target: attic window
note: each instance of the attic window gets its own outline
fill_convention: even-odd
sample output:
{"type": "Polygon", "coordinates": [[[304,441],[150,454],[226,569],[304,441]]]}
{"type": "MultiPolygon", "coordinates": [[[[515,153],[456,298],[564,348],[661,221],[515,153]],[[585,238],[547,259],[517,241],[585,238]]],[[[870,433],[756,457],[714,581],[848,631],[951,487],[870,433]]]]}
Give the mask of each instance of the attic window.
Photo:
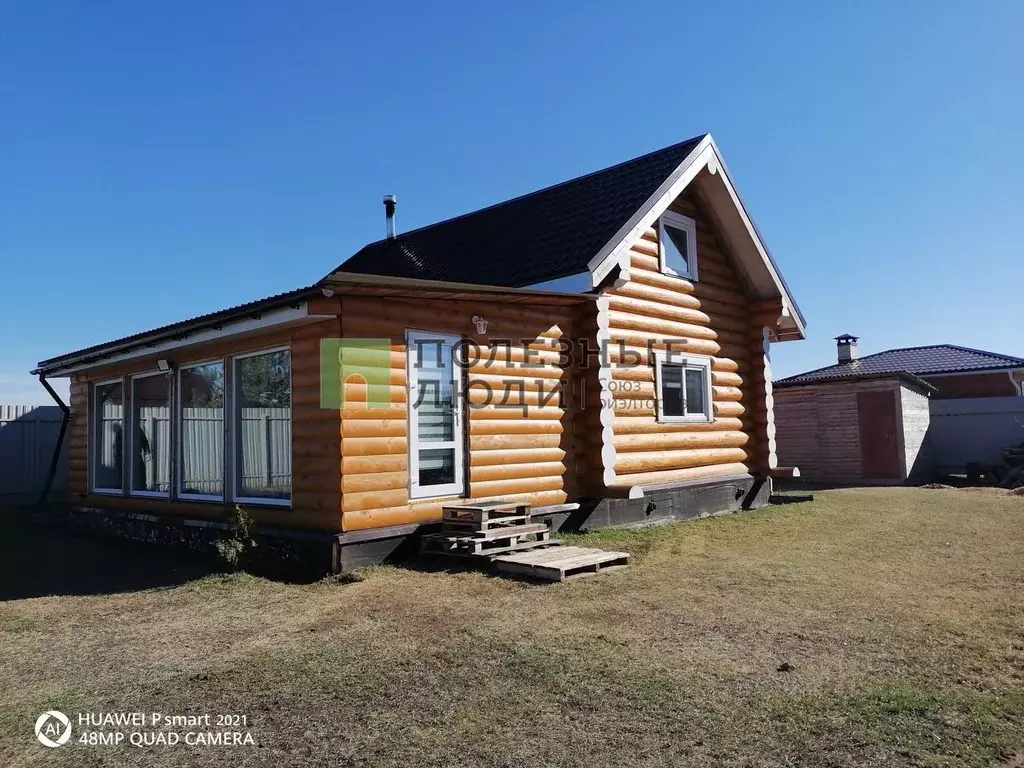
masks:
{"type": "Polygon", "coordinates": [[[692,280],[697,280],[697,236],[696,223],[694,219],[672,212],[664,212],[659,221],[659,260],[662,273],[692,280]]]}

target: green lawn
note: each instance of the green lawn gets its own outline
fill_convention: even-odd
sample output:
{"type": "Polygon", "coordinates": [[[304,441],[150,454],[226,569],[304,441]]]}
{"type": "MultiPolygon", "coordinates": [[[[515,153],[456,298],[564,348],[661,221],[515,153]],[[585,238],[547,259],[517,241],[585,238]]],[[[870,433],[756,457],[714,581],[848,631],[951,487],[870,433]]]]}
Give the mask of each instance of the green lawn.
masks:
{"type": "Polygon", "coordinates": [[[4,579],[46,571],[45,587],[8,585],[0,610],[0,766],[34,766],[655,765],[731,766],[1024,765],[1024,499],[989,490],[859,489],[818,493],[814,502],[641,531],[603,531],[580,538],[588,544],[631,551],[630,568],[581,581],[538,586],[474,572],[386,567],[369,570],[359,582],[288,585],[246,576],[202,576],[135,549],[69,538],[43,552],[39,533],[3,528],[4,579]],[[255,747],[86,746],[75,742],[48,750],[34,738],[34,719],[47,709],[76,712],[137,711],[176,714],[245,714],[255,747]],[[117,563],[133,577],[150,579],[134,590],[117,563]],[[20,597],[55,590],[59,597],[20,597]]]}

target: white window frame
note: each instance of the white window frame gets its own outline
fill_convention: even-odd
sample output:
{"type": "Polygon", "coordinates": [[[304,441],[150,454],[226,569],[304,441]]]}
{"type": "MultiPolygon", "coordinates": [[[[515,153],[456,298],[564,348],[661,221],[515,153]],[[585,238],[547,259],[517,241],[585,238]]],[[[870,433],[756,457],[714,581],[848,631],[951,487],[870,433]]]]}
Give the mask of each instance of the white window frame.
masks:
{"type": "MultiPolygon", "coordinates": [[[[211,494],[195,494],[182,491],[184,467],[183,442],[183,392],[181,384],[181,377],[186,370],[217,363],[221,363],[223,367],[226,385],[229,368],[229,361],[222,357],[184,364],[179,366],[175,374],[177,395],[174,416],[176,427],[175,468],[173,485],[177,500],[223,503],[226,496],[225,492],[227,484],[225,461],[221,461],[222,481],[222,491],[221,495],[211,494]]],[[[227,386],[225,388],[225,398],[224,409],[225,415],[224,430],[226,434],[228,427],[229,404],[227,386]]]]}
{"type": "Polygon", "coordinates": [[[665,211],[660,217],[658,225],[659,251],[659,261],[660,271],[664,274],[697,282],[698,275],[697,225],[695,219],[670,211],[665,211]],[[665,231],[666,225],[685,232],[687,241],[689,274],[680,274],[667,264],[665,245],[667,235],[665,231]]]}
{"type": "MultiPolygon", "coordinates": [[[[231,369],[231,425],[230,434],[231,438],[230,465],[232,497],[234,502],[253,505],[272,506],[291,508],[294,491],[294,468],[289,491],[289,498],[285,499],[244,496],[240,495],[241,466],[240,440],[241,420],[241,402],[238,396],[238,380],[236,363],[242,359],[280,352],[287,352],[289,356],[289,388],[293,398],[292,379],[292,353],[290,345],[285,345],[232,356],[230,361],[231,369]]],[[[289,406],[292,417],[292,427],[294,427],[294,406],[293,399],[289,406]]],[[[288,451],[292,453],[293,441],[290,432],[288,451]]]]}
{"type": "Polygon", "coordinates": [[[655,359],[656,366],[655,373],[657,417],[658,423],[709,423],[713,422],[711,358],[706,356],[670,352],[656,352],[655,359]],[[664,414],[663,384],[664,380],[663,369],[665,365],[699,369],[705,371],[705,409],[703,413],[697,414],[691,414],[685,413],[685,372],[683,382],[684,415],[668,415],[664,414]]]}
{"type": "Polygon", "coordinates": [[[463,338],[458,335],[408,329],[406,333],[407,355],[408,464],[409,468],[409,498],[416,501],[446,497],[465,497],[466,491],[464,464],[464,406],[461,367],[457,364],[455,350],[463,338]],[[418,369],[414,363],[419,347],[415,343],[417,339],[428,341],[451,341],[453,353],[452,366],[454,411],[453,440],[429,443],[421,447],[418,435],[418,412],[414,406],[418,396],[418,369]],[[454,449],[454,463],[455,477],[453,483],[420,487],[419,482],[419,452],[421,448],[426,449],[454,449]]]}
{"type": "MultiPolygon", "coordinates": [[[[128,468],[128,481],[129,495],[134,497],[155,498],[166,499],[170,498],[170,488],[174,486],[173,468],[175,464],[171,460],[172,456],[167,456],[168,464],[169,487],[168,492],[151,491],[136,489],[134,485],[135,475],[134,471],[136,430],[135,419],[134,394],[134,380],[162,376],[166,378],[168,393],[168,406],[171,411],[168,423],[173,433],[173,421],[175,417],[172,395],[172,376],[167,372],[157,370],[133,375],[128,378],[128,388],[131,394],[130,400],[131,406],[127,419],[130,432],[128,456],[132,463],[128,468]]],[[[173,439],[169,443],[169,448],[173,455],[174,448],[173,439]]]]}
{"type": "Polygon", "coordinates": [[[92,493],[104,495],[119,496],[124,496],[124,482],[126,451],[126,439],[123,433],[125,424],[128,420],[126,416],[128,397],[125,385],[125,378],[123,376],[100,381],[92,382],[90,394],[90,412],[89,423],[91,427],[91,432],[89,436],[89,449],[88,453],[89,461],[90,488],[92,493]],[[99,425],[97,407],[96,388],[112,384],[122,384],[122,461],[120,486],[116,488],[102,488],[97,485],[96,478],[96,471],[98,464],[97,447],[96,440],[99,434],[99,425]]]}

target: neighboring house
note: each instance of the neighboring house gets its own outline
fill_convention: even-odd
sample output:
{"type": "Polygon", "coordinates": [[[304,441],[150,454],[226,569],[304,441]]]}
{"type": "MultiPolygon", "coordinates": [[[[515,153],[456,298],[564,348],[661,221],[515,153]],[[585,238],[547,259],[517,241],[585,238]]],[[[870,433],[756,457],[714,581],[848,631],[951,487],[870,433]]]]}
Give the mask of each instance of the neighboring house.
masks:
{"type": "Polygon", "coordinates": [[[1024,359],[950,345],[938,345],[889,350],[863,357],[858,356],[858,338],[847,334],[836,337],[838,363],[780,380],[775,383],[775,405],[779,461],[799,466],[803,477],[818,482],[851,483],[895,483],[926,477],[938,466],[949,468],[927,438],[931,421],[930,399],[1021,396],[1024,377],[1024,359]]]}
{"type": "Polygon", "coordinates": [[[586,176],[425,228],[394,236],[394,198],[385,198],[389,237],[367,246],[329,275],[308,287],[43,361],[36,374],[71,378],[70,478],[72,502],[92,514],[158,526],[170,519],[192,522],[192,532],[224,518],[234,504],[243,505],[269,534],[327,545],[336,569],[385,554],[421,524],[437,522],[446,499],[515,499],[589,526],[714,513],[766,502],[776,458],[769,342],[804,338],[804,320],[736,190],[713,140],[708,134],[586,176]]]}
{"type": "Polygon", "coordinates": [[[1024,359],[948,344],[892,349],[862,357],[858,355],[858,337],[846,334],[837,338],[839,353],[838,363],[784,379],[786,384],[815,382],[856,377],[908,373],[919,377],[935,387],[932,397],[938,399],[969,397],[999,397],[1024,395],[1024,359]]]}

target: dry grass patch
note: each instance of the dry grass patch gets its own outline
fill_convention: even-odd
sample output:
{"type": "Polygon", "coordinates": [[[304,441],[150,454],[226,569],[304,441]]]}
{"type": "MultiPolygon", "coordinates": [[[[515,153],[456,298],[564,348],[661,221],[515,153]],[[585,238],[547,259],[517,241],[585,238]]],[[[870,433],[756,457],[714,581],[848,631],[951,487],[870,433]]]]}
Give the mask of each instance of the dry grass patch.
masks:
{"type": "Polygon", "coordinates": [[[582,537],[586,543],[633,552],[633,565],[624,571],[562,585],[537,586],[476,573],[373,568],[358,583],[294,586],[245,576],[211,577],[166,589],[93,596],[51,597],[0,602],[0,763],[7,765],[582,765],[992,765],[1024,752],[1024,499],[949,490],[869,489],[821,493],[813,503],[642,531],[602,531],[582,537]],[[37,713],[52,706],[66,711],[139,710],[175,713],[238,712],[249,714],[259,747],[226,749],[66,747],[44,751],[30,731],[37,713]]]}

